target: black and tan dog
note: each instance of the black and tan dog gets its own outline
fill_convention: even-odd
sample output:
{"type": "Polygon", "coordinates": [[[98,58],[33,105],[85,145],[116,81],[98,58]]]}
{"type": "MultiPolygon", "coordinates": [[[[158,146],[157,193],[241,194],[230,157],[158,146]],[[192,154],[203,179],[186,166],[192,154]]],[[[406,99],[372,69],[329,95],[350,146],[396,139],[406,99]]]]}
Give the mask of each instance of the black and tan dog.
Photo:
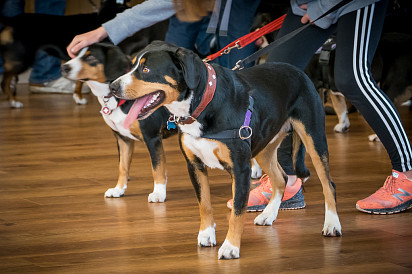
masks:
{"type": "Polygon", "coordinates": [[[304,73],[287,64],[275,63],[256,66],[245,70],[235,71],[215,65],[204,64],[200,58],[191,51],[162,42],[156,41],[143,49],[131,71],[116,80],[109,86],[115,96],[130,100],[138,98],[132,107],[138,120],[147,118],[160,107],[164,106],[172,113],[181,131],[180,138],[181,147],[186,159],[191,180],[196,192],[200,209],[201,220],[198,241],[199,246],[216,246],[215,230],[207,172],[207,167],[227,170],[231,175],[234,204],[229,222],[229,229],[225,240],[218,253],[218,257],[224,259],[238,258],[244,219],[249,194],[250,176],[250,158],[255,157],[259,164],[269,176],[272,182],[273,195],[267,207],[254,221],[257,225],[271,225],[276,218],[285,187],[286,176],[277,162],[277,149],[292,125],[295,130],[293,134],[294,142],[294,159],[298,176],[304,178],[302,141],[311,157],[323,187],[325,198],[325,221],[322,233],[326,236],[341,236],[341,227],[336,208],[335,189],[329,173],[329,159],[322,103],[312,83],[304,73]]]}
{"type": "Polygon", "coordinates": [[[128,115],[130,108],[134,101],[128,101],[120,100],[111,95],[109,88],[109,83],[121,75],[130,70],[131,63],[128,57],[118,47],[110,44],[100,43],[81,50],[77,57],[69,61],[62,65],[62,73],[67,79],[84,81],[88,84],[92,92],[97,98],[102,107],[101,113],[106,123],[112,129],[117,141],[119,156],[119,174],[117,185],[113,188],[108,189],[105,193],[105,197],[120,197],[124,195],[126,189],[135,141],[142,141],[147,147],[150,154],[152,165],[154,181],[154,189],[148,198],[148,202],[164,202],[166,197],[166,184],[167,180],[166,173],[165,157],[161,138],[165,138],[177,132],[177,130],[166,130],[166,124],[169,114],[165,108],[160,108],[154,112],[152,116],[145,120],[139,121],[128,115]]]}

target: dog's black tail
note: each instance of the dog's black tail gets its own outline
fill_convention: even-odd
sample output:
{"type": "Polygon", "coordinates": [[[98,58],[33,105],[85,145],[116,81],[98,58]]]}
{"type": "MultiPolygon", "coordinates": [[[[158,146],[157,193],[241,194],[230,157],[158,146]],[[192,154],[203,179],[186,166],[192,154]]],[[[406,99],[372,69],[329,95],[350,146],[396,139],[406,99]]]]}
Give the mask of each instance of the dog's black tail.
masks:
{"type": "Polygon", "coordinates": [[[293,144],[293,161],[294,167],[297,177],[302,179],[303,180],[304,180],[310,177],[310,172],[305,165],[305,148],[299,135],[298,135],[294,130],[292,134],[293,144]]]}

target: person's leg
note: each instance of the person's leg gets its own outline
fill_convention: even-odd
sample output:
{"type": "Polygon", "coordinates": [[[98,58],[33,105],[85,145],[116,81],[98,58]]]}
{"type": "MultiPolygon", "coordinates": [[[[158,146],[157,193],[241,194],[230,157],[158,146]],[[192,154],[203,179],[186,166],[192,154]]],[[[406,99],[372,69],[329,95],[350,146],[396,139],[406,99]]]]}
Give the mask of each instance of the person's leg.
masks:
{"type": "Polygon", "coordinates": [[[399,212],[412,206],[412,182],[407,179],[412,179],[412,153],[411,146],[395,107],[389,99],[379,88],[371,75],[371,63],[380,38],[386,11],[387,0],[384,0],[343,16],[338,22],[336,55],[335,64],[335,80],[337,88],[341,91],[362,114],[368,123],[378,136],[387,151],[393,167],[393,175],[389,176],[385,186],[369,197],[357,202],[357,208],[362,211],[382,214],[399,212]]]}
{"type": "Polygon", "coordinates": [[[165,41],[174,44],[174,45],[186,48],[190,50],[195,50],[196,39],[198,35],[201,31],[205,32],[205,25],[207,25],[208,19],[210,17],[205,17],[198,21],[194,22],[183,22],[179,20],[175,15],[169,19],[169,26],[168,30],[166,34],[165,41]]]}
{"type": "MultiPolygon", "coordinates": [[[[39,51],[36,55],[29,81],[32,84],[38,84],[38,85],[51,82],[60,78],[61,76],[61,72],[60,68],[61,64],[61,60],[53,56],[48,55],[45,51],[39,51]]],[[[50,1],[42,0],[36,0],[35,3],[35,12],[37,13],[59,15],[64,15],[65,11],[66,1],[64,0],[48,0],[50,1]]],[[[71,92],[75,91],[74,90],[68,90],[71,92]]],[[[71,89],[72,85],[68,88],[71,89]]]]}
{"type": "Polygon", "coordinates": [[[25,1],[23,0],[5,0],[3,6],[2,11],[1,11],[3,15],[9,17],[13,17],[18,15],[24,13],[25,1]]]}
{"type": "MultiPolygon", "coordinates": [[[[261,2],[257,0],[253,1],[249,0],[232,0],[231,6],[228,27],[227,36],[217,36],[217,44],[219,50],[223,48],[227,45],[239,38],[249,33],[258,7],[261,2]]],[[[250,55],[256,51],[256,46],[252,43],[247,46],[241,49],[233,49],[229,54],[220,56],[217,60],[219,64],[225,67],[232,68],[236,65],[236,62],[245,58],[250,55]]],[[[221,10],[221,18],[224,11],[225,5],[225,1],[222,1],[221,10]]]]}

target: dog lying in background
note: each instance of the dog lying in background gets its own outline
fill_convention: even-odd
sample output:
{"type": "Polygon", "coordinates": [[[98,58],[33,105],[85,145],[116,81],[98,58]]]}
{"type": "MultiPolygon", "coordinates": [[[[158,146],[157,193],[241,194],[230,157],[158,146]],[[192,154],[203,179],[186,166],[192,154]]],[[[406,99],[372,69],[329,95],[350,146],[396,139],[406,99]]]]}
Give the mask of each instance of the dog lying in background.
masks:
{"type": "Polygon", "coordinates": [[[218,253],[219,259],[231,259],[239,257],[239,251],[250,186],[250,161],[253,156],[271,178],[273,194],[269,204],[255,220],[256,225],[271,225],[277,215],[286,183],[286,176],[277,162],[277,149],[292,125],[294,129],[293,139],[295,167],[298,177],[305,178],[307,174],[302,160],[304,156],[303,143],[310,155],[324,189],[326,214],[322,234],[326,236],[341,236],[341,228],[336,209],[335,189],[329,174],[329,160],[327,143],[325,133],[325,115],[320,98],[309,78],[302,72],[290,65],[281,63],[269,63],[238,71],[233,71],[215,64],[211,65],[203,63],[201,59],[191,51],[162,42],[153,42],[138,55],[132,70],[110,84],[110,88],[116,97],[128,100],[136,100],[131,110],[139,120],[149,119],[160,107],[164,106],[175,116],[174,120],[180,128],[180,145],[186,159],[190,177],[198,198],[201,220],[198,241],[199,246],[216,246],[215,230],[207,172],[207,167],[227,170],[231,174],[234,200],[227,236],[218,253]]]}
{"type": "Polygon", "coordinates": [[[120,48],[111,44],[99,43],[90,46],[81,50],[77,57],[67,62],[62,65],[62,72],[63,76],[71,80],[86,82],[90,88],[92,92],[97,98],[102,107],[101,113],[106,123],[112,130],[117,141],[117,145],[119,154],[119,174],[116,186],[108,189],[105,193],[105,197],[119,197],[123,196],[127,188],[127,183],[129,176],[129,170],[132,159],[135,141],[141,141],[147,146],[151,159],[154,182],[154,191],[148,195],[148,202],[164,202],[166,198],[166,186],[167,180],[166,173],[166,161],[162,143],[162,139],[175,134],[178,130],[166,130],[166,123],[169,117],[168,111],[164,108],[159,108],[152,116],[147,119],[139,121],[129,115],[129,113],[134,101],[128,101],[120,100],[110,94],[109,83],[118,77],[130,70],[131,62],[129,58],[122,52],[120,48]]]}

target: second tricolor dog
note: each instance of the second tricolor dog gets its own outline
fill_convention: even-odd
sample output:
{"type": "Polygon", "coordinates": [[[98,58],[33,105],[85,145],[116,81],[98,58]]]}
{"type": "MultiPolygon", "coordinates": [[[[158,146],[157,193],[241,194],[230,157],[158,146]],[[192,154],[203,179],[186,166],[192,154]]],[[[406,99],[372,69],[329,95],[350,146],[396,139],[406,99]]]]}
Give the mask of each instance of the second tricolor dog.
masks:
{"type": "Polygon", "coordinates": [[[276,218],[286,184],[286,176],[277,162],[277,149],[293,125],[294,157],[298,177],[306,177],[302,159],[304,151],[302,141],[310,155],[323,187],[325,198],[325,220],[322,232],[325,236],[341,236],[341,227],[336,208],[335,189],[329,173],[329,158],[325,130],[325,121],[322,103],[312,83],[304,73],[287,64],[276,63],[266,64],[239,71],[234,71],[215,65],[204,64],[200,58],[191,51],[158,41],[152,43],[143,50],[131,71],[111,83],[110,87],[115,96],[128,100],[137,99],[132,108],[137,119],[147,118],[159,107],[164,106],[174,115],[174,119],[181,131],[180,138],[181,147],[186,159],[191,180],[197,194],[201,218],[198,240],[198,246],[216,246],[215,229],[206,167],[224,169],[231,173],[234,204],[232,209],[227,236],[219,250],[218,257],[224,259],[238,258],[243,230],[243,220],[245,215],[249,193],[250,179],[250,158],[255,157],[259,164],[271,179],[273,194],[269,204],[263,212],[255,218],[255,225],[271,225],[276,218]]]}
{"type": "Polygon", "coordinates": [[[166,162],[162,143],[162,139],[176,133],[176,130],[166,130],[166,124],[169,114],[165,108],[158,109],[149,119],[138,121],[129,113],[134,101],[130,101],[120,100],[111,95],[109,88],[109,83],[129,70],[131,66],[131,62],[126,55],[122,53],[120,49],[114,45],[102,43],[98,43],[85,48],[80,51],[77,57],[63,64],[62,69],[63,75],[69,79],[84,81],[88,84],[92,92],[97,98],[102,107],[101,113],[107,125],[112,129],[117,141],[119,156],[119,175],[117,183],[114,188],[109,188],[105,193],[105,197],[120,197],[124,195],[127,185],[129,174],[129,170],[132,159],[135,141],[143,141],[149,150],[153,170],[152,171],[154,179],[154,191],[148,195],[148,202],[164,202],[166,198],[166,162]]]}

